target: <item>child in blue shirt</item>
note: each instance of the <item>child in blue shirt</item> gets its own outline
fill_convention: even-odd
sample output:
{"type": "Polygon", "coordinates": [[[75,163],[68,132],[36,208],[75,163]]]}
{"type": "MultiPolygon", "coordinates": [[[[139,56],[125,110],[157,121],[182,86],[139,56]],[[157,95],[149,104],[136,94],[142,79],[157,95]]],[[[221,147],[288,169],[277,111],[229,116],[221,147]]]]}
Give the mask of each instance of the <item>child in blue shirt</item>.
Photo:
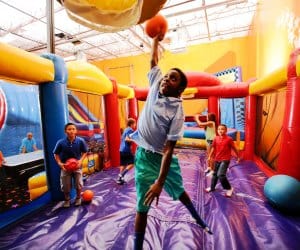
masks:
{"type": "Polygon", "coordinates": [[[158,206],[159,197],[163,189],[175,200],[180,200],[189,211],[198,224],[208,233],[212,234],[206,223],[201,219],[190,198],[184,189],[180,168],[177,157],[173,155],[174,148],[177,140],[181,138],[183,134],[184,115],[182,105],[181,94],[187,86],[187,79],[184,73],[178,68],[172,68],[163,76],[158,66],[158,45],[164,36],[160,35],[153,39],[151,65],[151,69],[148,75],[149,81],[151,85],[143,110],[139,118],[137,129],[131,136],[138,146],[135,158],[135,178],[137,197],[135,227],[134,250],[142,249],[147,222],[147,215],[153,200],[158,206]]]}
{"type": "Polygon", "coordinates": [[[61,169],[61,188],[64,194],[65,200],[63,206],[66,207],[70,207],[70,195],[72,184],[72,180],[74,177],[74,183],[76,190],[76,195],[75,206],[81,206],[81,193],[83,184],[82,175],[82,160],[86,157],[88,149],[86,143],[82,138],[77,136],[77,129],[74,123],[67,123],[65,126],[65,131],[66,137],[62,139],[58,140],[55,147],[53,151],[55,159],[58,165],[61,169]],[[71,172],[66,170],[65,165],[66,161],[71,158],[74,158],[78,160],[77,165],[77,169],[71,172]]]}
{"type": "Polygon", "coordinates": [[[124,177],[127,172],[131,169],[133,168],[134,164],[134,155],[133,155],[131,146],[132,144],[132,139],[128,136],[133,133],[136,126],[136,122],[134,118],[129,118],[127,122],[127,126],[124,131],[121,138],[120,151],[120,172],[117,181],[117,183],[121,185],[125,183],[124,177]]]}

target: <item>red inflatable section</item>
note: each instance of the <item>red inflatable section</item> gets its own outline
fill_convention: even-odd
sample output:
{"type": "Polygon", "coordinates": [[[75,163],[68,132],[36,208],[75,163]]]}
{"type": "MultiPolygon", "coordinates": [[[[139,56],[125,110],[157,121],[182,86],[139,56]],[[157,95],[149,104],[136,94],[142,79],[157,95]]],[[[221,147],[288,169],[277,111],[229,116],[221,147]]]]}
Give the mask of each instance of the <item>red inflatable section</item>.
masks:
{"type": "Polygon", "coordinates": [[[0,130],[4,124],[5,119],[6,115],[6,103],[4,94],[1,90],[0,88],[0,130]]]}
{"type": "MultiPolygon", "coordinates": [[[[212,86],[216,86],[216,87],[221,85],[224,86],[220,80],[214,75],[209,73],[203,72],[185,72],[186,75],[188,80],[188,86],[186,87],[199,87],[203,86],[207,87],[207,91],[205,90],[206,95],[201,97],[207,97],[211,95],[210,92],[212,86]]],[[[147,97],[148,92],[148,88],[135,88],[134,90],[136,99],[140,101],[145,101],[147,97]]],[[[243,91],[239,88],[247,88],[246,92],[248,93],[248,84],[238,87],[233,87],[240,89],[236,91],[234,91],[234,93],[243,91]]],[[[215,92],[220,93],[220,89],[219,91],[217,87],[215,92]]],[[[224,88],[230,88],[230,86],[228,86],[224,88]]]]}
{"type": "Polygon", "coordinates": [[[287,82],[286,99],[285,110],[282,131],[282,136],[279,159],[278,162],[278,174],[283,174],[291,176],[299,180],[300,182],[300,165],[299,161],[300,143],[300,130],[299,126],[300,122],[300,78],[297,74],[296,69],[297,57],[300,53],[300,48],[291,53],[290,60],[287,71],[288,73],[287,78],[288,78],[287,82]]]}
{"type": "Polygon", "coordinates": [[[204,72],[185,72],[186,75],[188,80],[188,87],[192,87],[207,86],[214,86],[221,85],[222,83],[219,79],[219,78],[212,74],[204,72]]]}
{"type": "MultiPolygon", "coordinates": [[[[120,164],[120,156],[119,149],[121,137],[119,124],[120,124],[119,112],[118,107],[117,84],[115,80],[116,79],[111,79],[111,81],[113,85],[113,93],[105,95],[104,98],[105,117],[106,121],[106,135],[111,166],[115,167],[118,167],[120,164]]],[[[106,168],[111,167],[107,166],[106,168]]]]}
{"type": "Polygon", "coordinates": [[[224,84],[220,86],[213,86],[209,87],[205,86],[201,87],[197,87],[198,91],[199,92],[195,94],[195,98],[206,98],[211,96],[215,96],[223,98],[233,98],[244,97],[248,95],[249,91],[249,83],[227,83],[229,84],[224,84]]]}
{"type": "Polygon", "coordinates": [[[146,88],[135,88],[134,90],[136,99],[140,101],[145,101],[147,97],[148,91],[150,89],[146,88]]]}

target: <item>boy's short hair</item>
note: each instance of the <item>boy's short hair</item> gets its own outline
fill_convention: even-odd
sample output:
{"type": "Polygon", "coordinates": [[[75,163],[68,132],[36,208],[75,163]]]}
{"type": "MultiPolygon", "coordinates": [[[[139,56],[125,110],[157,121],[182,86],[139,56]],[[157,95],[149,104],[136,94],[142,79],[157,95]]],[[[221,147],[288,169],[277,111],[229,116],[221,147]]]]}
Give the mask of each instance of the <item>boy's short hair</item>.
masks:
{"type": "Polygon", "coordinates": [[[66,131],[67,127],[71,126],[75,126],[77,130],[77,128],[76,125],[74,123],[70,122],[68,123],[64,126],[64,130],[66,131]]]}
{"type": "Polygon", "coordinates": [[[207,115],[209,120],[212,121],[214,121],[215,123],[216,119],[216,115],[213,113],[208,113],[208,115],[207,115]]]}
{"type": "Polygon", "coordinates": [[[185,74],[181,69],[177,68],[173,68],[170,70],[174,70],[178,72],[180,76],[181,80],[180,82],[180,86],[183,87],[184,90],[187,86],[188,81],[187,78],[185,74]]]}
{"type": "Polygon", "coordinates": [[[223,124],[219,124],[218,127],[223,126],[227,131],[227,125],[223,124]]]}
{"type": "Polygon", "coordinates": [[[132,118],[128,118],[127,123],[127,127],[129,127],[133,124],[136,123],[135,119],[132,118]]]}

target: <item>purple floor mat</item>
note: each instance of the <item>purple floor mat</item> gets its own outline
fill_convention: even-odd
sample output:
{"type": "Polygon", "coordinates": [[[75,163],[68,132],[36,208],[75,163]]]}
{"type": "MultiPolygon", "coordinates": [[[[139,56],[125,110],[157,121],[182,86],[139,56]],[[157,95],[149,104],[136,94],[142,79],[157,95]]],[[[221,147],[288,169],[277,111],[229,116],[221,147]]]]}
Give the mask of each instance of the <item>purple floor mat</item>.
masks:
{"type": "MultiPolygon", "coordinates": [[[[144,249],[158,250],[163,249],[169,250],[202,249],[228,250],[233,249],[257,249],[292,250],[300,249],[300,218],[282,214],[268,204],[263,194],[263,186],[266,180],[265,176],[252,162],[244,161],[235,165],[233,160],[228,174],[228,178],[235,190],[231,198],[224,197],[224,192],[219,184],[215,192],[208,194],[204,192],[204,188],[209,186],[210,178],[204,177],[205,161],[205,151],[186,149],[177,149],[177,154],[181,164],[185,187],[201,216],[210,226],[215,235],[207,235],[195,223],[189,213],[180,202],[171,200],[164,191],[161,196],[158,207],[154,206],[150,211],[144,245],[144,249]]],[[[48,249],[101,249],[121,250],[133,248],[133,238],[135,211],[135,200],[134,169],[125,176],[127,183],[121,186],[115,183],[118,173],[118,169],[110,169],[90,176],[85,183],[84,189],[94,190],[95,196],[91,204],[84,204],[80,207],[61,208],[61,204],[49,204],[48,206],[7,229],[0,234],[0,249],[35,249],[39,250],[48,249]]]]}

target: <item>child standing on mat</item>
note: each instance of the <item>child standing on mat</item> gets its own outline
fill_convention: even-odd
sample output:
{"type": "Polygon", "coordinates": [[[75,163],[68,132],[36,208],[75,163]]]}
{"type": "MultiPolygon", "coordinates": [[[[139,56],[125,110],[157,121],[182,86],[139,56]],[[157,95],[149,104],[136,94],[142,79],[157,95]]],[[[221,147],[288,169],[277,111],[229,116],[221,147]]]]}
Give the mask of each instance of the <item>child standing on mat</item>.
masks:
{"type": "Polygon", "coordinates": [[[70,207],[70,195],[72,184],[73,177],[75,182],[74,182],[76,190],[76,195],[75,206],[81,206],[81,192],[83,184],[82,175],[82,160],[86,157],[88,149],[86,144],[84,140],[76,135],[77,131],[75,124],[71,123],[66,123],[64,130],[65,130],[66,138],[59,140],[56,145],[53,151],[55,159],[57,163],[61,169],[61,187],[64,194],[65,199],[63,207],[70,207]],[[78,160],[77,165],[77,170],[70,172],[65,169],[65,165],[66,161],[71,158],[74,158],[78,160]]]}
{"type": "MultiPolygon", "coordinates": [[[[206,146],[207,156],[210,154],[212,142],[216,135],[216,126],[215,128],[216,121],[216,117],[214,113],[208,113],[207,116],[207,121],[205,122],[201,122],[198,114],[195,116],[195,120],[197,123],[199,127],[204,127],[205,131],[206,146]]],[[[205,174],[208,176],[212,175],[214,171],[214,167],[213,160],[207,160],[208,166],[205,171],[205,174]]]]}
{"type": "Polygon", "coordinates": [[[226,190],[225,197],[232,197],[233,189],[230,184],[226,176],[227,170],[228,169],[231,157],[231,150],[233,150],[237,157],[237,162],[239,162],[239,152],[232,138],[226,134],[227,132],[227,126],[223,124],[220,124],[217,129],[218,134],[213,141],[211,150],[207,160],[211,160],[213,154],[215,155],[214,160],[214,172],[211,181],[211,186],[205,189],[206,192],[210,192],[214,191],[219,179],[222,186],[226,190]]]}
{"type": "Polygon", "coordinates": [[[182,105],[182,101],[180,97],[187,85],[187,79],[184,73],[178,68],[172,68],[164,76],[158,66],[158,49],[159,41],[163,40],[163,35],[159,35],[153,39],[153,43],[151,55],[151,69],[148,76],[150,87],[146,102],[138,121],[137,129],[131,136],[137,144],[138,148],[135,157],[135,178],[137,197],[135,227],[134,250],[142,249],[147,222],[147,215],[153,200],[158,205],[160,195],[163,189],[175,200],[180,200],[189,211],[199,226],[205,230],[205,232],[212,233],[207,225],[200,217],[184,188],[179,163],[177,158],[173,153],[176,141],[182,137],[183,133],[184,115],[182,105]]]}
{"type": "Polygon", "coordinates": [[[125,183],[124,177],[126,173],[134,167],[134,155],[133,155],[131,146],[133,141],[129,136],[129,135],[133,133],[136,126],[136,122],[134,118],[129,118],[127,122],[127,126],[124,131],[121,138],[120,151],[120,161],[121,165],[120,168],[120,172],[118,176],[117,183],[121,185],[125,183]]]}

